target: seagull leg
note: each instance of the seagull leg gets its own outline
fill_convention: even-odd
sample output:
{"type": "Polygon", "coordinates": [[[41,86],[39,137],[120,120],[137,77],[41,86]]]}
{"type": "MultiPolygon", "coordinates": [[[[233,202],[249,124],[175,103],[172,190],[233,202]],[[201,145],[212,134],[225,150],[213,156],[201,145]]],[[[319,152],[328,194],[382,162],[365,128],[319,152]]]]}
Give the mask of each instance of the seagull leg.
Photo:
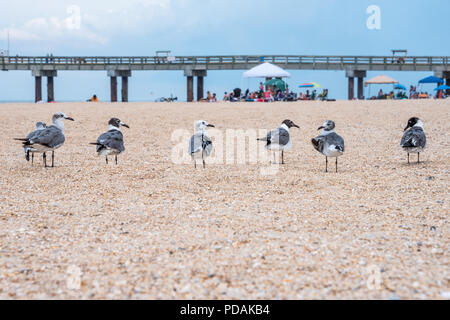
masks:
{"type": "Polygon", "coordinates": [[[274,160],[273,164],[276,164],[276,156],[275,152],[273,152],[274,160]]]}
{"type": "Polygon", "coordinates": [[[328,172],[327,168],[328,166],[328,157],[326,157],[326,172],[328,172]]]}
{"type": "Polygon", "coordinates": [[[336,174],[338,171],[338,159],[336,156],[336,174]]]}
{"type": "Polygon", "coordinates": [[[52,151],[52,168],[54,168],[54,151],[52,151]]]}
{"type": "Polygon", "coordinates": [[[204,155],[202,151],[202,158],[203,166],[204,170],[206,166],[205,164],[204,155]]]}
{"type": "Polygon", "coordinates": [[[106,164],[108,164],[108,160],[107,156],[105,156],[106,162],[106,164]]]}
{"type": "Polygon", "coordinates": [[[34,159],[34,153],[32,153],[32,163],[31,161],[32,165],[33,167],[34,159]]]}
{"type": "Polygon", "coordinates": [[[420,163],[420,153],[418,153],[418,163],[420,163]]]}
{"type": "Polygon", "coordinates": [[[115,155],[115,160],[116,166],[118,164],[117,155],[115,155]]]}
{"type": "Polygon", "coordinates": [[[410,154],[408,152],[408,164],[410,164],[410,154]]]}
{"type": "Polygon", "coordinates": [[[283,149],[281,154],[282,158],[282,164],[285,164],[284,159],[284,152],[283,149]]]}
{"type": "Polygon", "coordinates": [[[45,169],[47,167],[46,160],[46,154],[44,151],[43,156],[43,160],[45,169]]]}

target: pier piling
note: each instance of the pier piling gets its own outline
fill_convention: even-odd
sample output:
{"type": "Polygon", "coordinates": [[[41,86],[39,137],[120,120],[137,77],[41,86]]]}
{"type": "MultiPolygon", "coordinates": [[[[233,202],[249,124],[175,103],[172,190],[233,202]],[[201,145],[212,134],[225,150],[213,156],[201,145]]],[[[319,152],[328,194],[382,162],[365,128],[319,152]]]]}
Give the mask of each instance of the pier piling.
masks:
{"type": "Polygon", "coordinates": [[[117,77],[113,76],[111,76],[110,79],[110,84],[111,98],[111,102],[117,102],[117,77]]]}
{"type": "Polygon", "coordinates": [[[47,77],[47,101],[49,102],[53,102],[54,100],[54,79],[57,75],[57,71],[55,70],[48,70],[32,69],[32,74],[35,78],[35,102],[37,102],[43,100],[42,97],[42,77],[47,77]]]}
{"type": "Polygon", "coordinates": [[[40,76],[35,76],[35,102],[41,101],[42,99],[42,77],[40,76]]]}
{"type": "Polygon", "coordinates": [[[122,76],[122,102],[128,102],[128,77],[126,76],[122,76]]]}
{"type": "Polygon", "coordinates": [[[184,75],[187,79],[187,102],[194,102],[194,77],[197,77],[197,100],[200,101],[204,96],[204,79],[207,75],[207,71],[205,66],[197,66],[193,67],[189,67],[184,70],[184,75]]]}
{"type": "Polygon", "coordinates": [[[117,77],[121,77],[122,86],[121,89],[121,101],[124,102],[128,102],[128,78],[131,77],[131,70],[127,69],[119,69],[121,70],[113,69],[109,69],[108,71],[107,69],[107,74],[110,78],[110,90],[111,102],[116,102],[118,101],[117,92],[117,77]]]}
{"type": "Polygon", "coordinates": [[[193,87],[194,77],[192,76],[187,76],[187,102],[193,102],[194,98],[193,87]]]}
{"type": "Polygon", "coordinates": [[[200,76],[198,77],[197,78],[197,101],[201,101],[203,99],[204,95],[204,77],[200,76]]]}
{"type": "Polygon", "coordinates": [[[53,102],[54,100],[54,80],[52,76],[48,76],[47,79],[47,101],[49,102],[53,102]]]}
{"type": "Polygon", "coordinates": [[[354,98],[354,81],[356,77],[357,79],[357,99],[364,99],[364,79],[367,75],[367,72],[364,70],[355,70],[349,69],[347,70],[346,71],[346,76],[348,79],[349,84],[348,85],[348,100],[353,100],[354,98]]]}

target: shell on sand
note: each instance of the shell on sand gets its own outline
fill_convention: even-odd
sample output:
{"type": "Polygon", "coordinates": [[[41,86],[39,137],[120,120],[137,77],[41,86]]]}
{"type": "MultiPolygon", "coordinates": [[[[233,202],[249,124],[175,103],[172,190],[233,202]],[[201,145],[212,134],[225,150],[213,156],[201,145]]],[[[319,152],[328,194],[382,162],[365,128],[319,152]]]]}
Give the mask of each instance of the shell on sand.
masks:
{"type": "Polygon", "coordinates": [[[261,104],[243,103],[192,104],[118,103],[0,104],[0,117],[4,119],[0,155],[0,299],[40,298],[189,299],[392,299],[443,299],[448,293],[449,270],[448,265],[449,231],[448,227],[450,150],[448,113],[450,101],[340,101],[333,103],[311,102],[261,104]],[[274,129],[285,119],[291,119],[302,128],[290,130],[294,148],[285,154],[285,163],[274,176],[261,175],[262,164],[224,165],[207,163],[207,168],[194,170],[193,164],[174,164],[171,159],[172,149],[177,142],[171,141],[172,131],[180,129],[192,134],[194,120],[203,119],[216,125],[216,130],[237,129],[274,129]],[[54,111],[63,111],[76,120],[65,125],[66,144],[55,152],[55,169],[43,169],[41,157],[35,157],[34,167],[25,161],[21,144],[12,139],[22,137],[32,130],[36,121],[49,121],[54,111]],[[345,140],[346,152],[339,160],[339,174],[334,173],[334,162],[329,163],[331,173],[324,173],[325,159],[312,147],[310,139],[317,135],[317,129],[327,118],[336,121],[336,130],[345,140]],[[131,126],[123,129],[126,152],[120,155],[118,166],[97,156],[92,142],[107,129],[107,120],[116,116],[131,126]],[[421,155],[422,164],[409,164],[400,142],[407,119],[415,115],[423,120],[428,140],[427,150],[421,155]]]}

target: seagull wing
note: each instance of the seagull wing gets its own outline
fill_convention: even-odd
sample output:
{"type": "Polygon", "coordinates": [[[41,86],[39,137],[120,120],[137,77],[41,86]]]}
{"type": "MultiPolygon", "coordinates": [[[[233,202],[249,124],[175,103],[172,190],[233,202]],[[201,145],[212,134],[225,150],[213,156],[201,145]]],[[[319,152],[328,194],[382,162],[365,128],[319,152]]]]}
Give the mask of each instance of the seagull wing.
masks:
{"type": "Polygon", "coordinates": [[[267,146],[271,144],[277,144],[283,146],[288,144],[290,139],[290,136],[288,131],[282,128],[278,128],[269,132],[266,137],[258,140],[263,141],[267,141],[267,146]]]}
{"type": "Polygon", "coordinates": [[[118,130],[111,130],[109,131],[104,133],[98,137],[97,142],[97,152],[98,152],[105,148],[115,150],[119,152],[124,152],[125,150],[123,136],[122,132],[118,130]]]}
{"type": "Polygon", "coordinates": [[[424,148],[426,145],[426,136],[422,128],[421,128],[414,127],[409,130],[405,132],[402,138],[401,142],[401,146],[404,148],[415,148],[419,147],[424,148]]]}
{"type": "Polygon", "coordinates": [[[201,138],[203,138],[202,146],[204,151],[208,157],[210,155],[212,151],[213,145],[212,146],[212,141],[209,136],[205,135],[201,138]]]}
{"type": "Polygon", "coordinates": [[[330,146],[335,146],[336,150],[340,150],[340,151],[344,152],[345,148],[344,142],[343,138],[334,132],[325,136],[325,143],[330,146]]]}
{"type": "Polygon", "coordinates": [[[24,145],[32,145],[37,144],[45,146],[51,148],[56,148],[62,145],[65,141],[65,137],[63,133],[60,129],[55,126],[51,126],[39,131],[35,131],[33,136],[24,143],[24,145]]]}
{"type": "Polygon", "coordinates": [[[191,155],[202,151],[205,150],[208,156],[211,153],[212,149],[212,142],[210,138],[210,137],[205,134],[199,133],[197,133],[192,136],[190,140],[188,153],[191,155]]]}
{"type": "Polygon", "coordinates": [[[312,144],[317,151],[321,153],[323,152],[324,146],[324,136],[319,136],[315,138],[314,138],[311,140],[312,144]]]}

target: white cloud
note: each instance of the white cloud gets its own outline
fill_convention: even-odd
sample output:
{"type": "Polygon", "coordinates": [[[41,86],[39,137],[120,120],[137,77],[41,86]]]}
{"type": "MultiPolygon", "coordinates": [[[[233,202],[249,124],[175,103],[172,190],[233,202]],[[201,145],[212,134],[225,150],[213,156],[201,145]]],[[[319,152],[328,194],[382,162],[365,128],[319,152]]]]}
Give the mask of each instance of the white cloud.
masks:
{"type": "Polygon", "coordinates": [[[9,33],[11,39],[18,41],[69,41],[80,40],[91,41],[102,44],[106,44],[108,42],[108,38],[92,31],[86,26],[82,24],[82,18],[80,12],[72,9],[77,6],[67,7],[73,10],[68,10],[66,16],[62,17],[51,16],[49,17],[36,17],[24,22],[22,25],[18,26],[7,27],[0,30],[0,39],[6,39],[9,33]]]}

